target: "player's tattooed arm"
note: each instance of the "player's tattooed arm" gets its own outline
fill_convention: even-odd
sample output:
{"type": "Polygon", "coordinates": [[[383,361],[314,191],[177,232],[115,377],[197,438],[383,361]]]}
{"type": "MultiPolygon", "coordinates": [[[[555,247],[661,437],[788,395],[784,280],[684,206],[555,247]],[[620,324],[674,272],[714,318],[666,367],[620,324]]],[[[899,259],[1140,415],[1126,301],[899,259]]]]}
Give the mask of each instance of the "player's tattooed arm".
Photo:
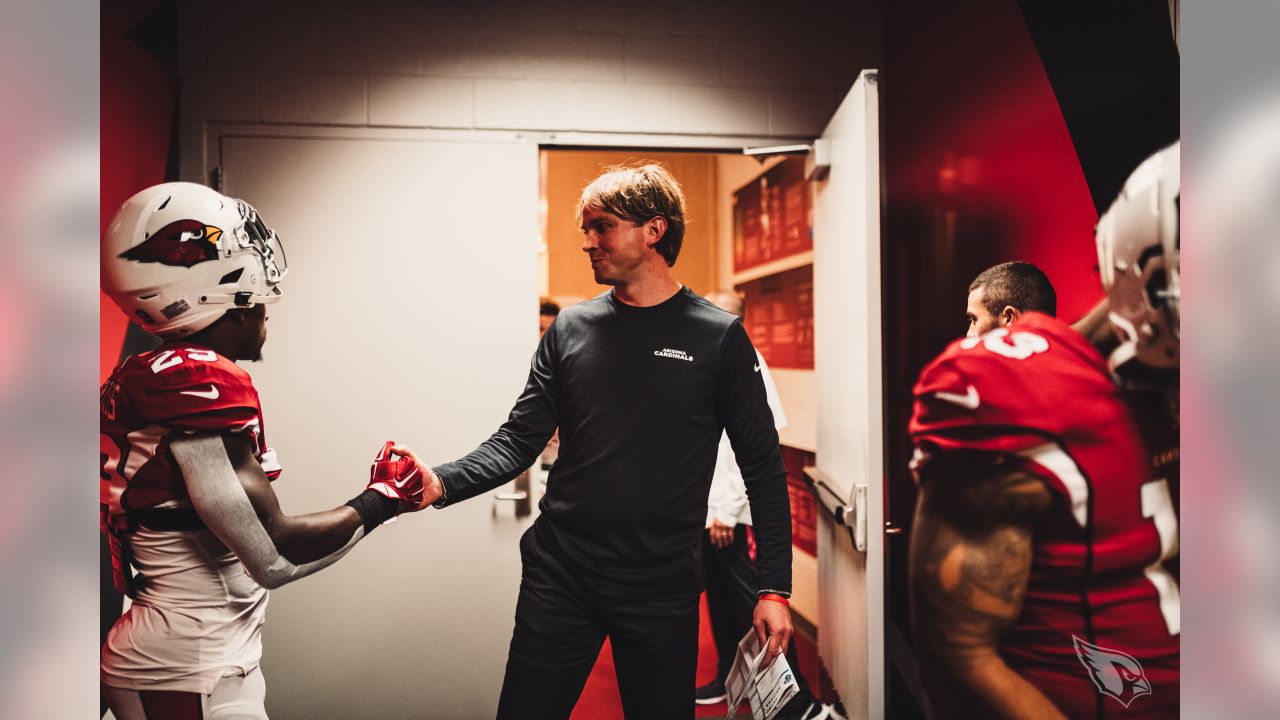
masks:
{"type": "Polygon", "coordinates": [[[923,474],[910,547],[910,571],[913,623],[924,683],[940,717],[954,714],[1001,718],[1059,718],[1064,717],[1046,696],[1007,666],[998,652],[999,641],[1019,617],[1025,596],[1032,555],[1032,522],[1055,501],[1044,482],[1012,465],[1005,466],[988,457],[969,456],[932,463],[923,474]]]}

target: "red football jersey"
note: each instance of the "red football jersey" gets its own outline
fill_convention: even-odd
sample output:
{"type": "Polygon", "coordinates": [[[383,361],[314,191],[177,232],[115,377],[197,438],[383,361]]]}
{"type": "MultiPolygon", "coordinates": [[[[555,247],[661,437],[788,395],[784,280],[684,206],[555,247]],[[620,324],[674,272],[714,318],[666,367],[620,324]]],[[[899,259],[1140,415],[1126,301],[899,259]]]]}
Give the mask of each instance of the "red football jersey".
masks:
{"type": "Polygon", "coordinates": [[[282,472],[273,452],[266,444],[260,402],[250,376],[235,363],[209,349],[188,343],[172,342],[151,351],[126,358],[101,388],[100,403],[101,457],[101,503],[113,513],[150,508],[166,503],[180,507],[190,503],[180,470],[168,447],[173,438],[201,431],[249,432],[254,441],[255,453],[272,481],[282,472]]]}
{"type": "Polygon", "coordinates": [[[1016,456],[1061,498],[1035,525],[1032,567],[1023,612],[999,650],[1009,665],[1041,690],[1071,718],[1176,717],[1179,709],[1179,586],[1163,565],[1178,553],[1178,523],[1166,478],[1155,478],[1138,430],[1098,351],[1065,323],[1038,313],[1029,313],[1008,328],[954,342],[923,371],[914,390],[915,406],[910,428],[917,450],[917,464],[950,450],[982,450],[1016,456]]]}

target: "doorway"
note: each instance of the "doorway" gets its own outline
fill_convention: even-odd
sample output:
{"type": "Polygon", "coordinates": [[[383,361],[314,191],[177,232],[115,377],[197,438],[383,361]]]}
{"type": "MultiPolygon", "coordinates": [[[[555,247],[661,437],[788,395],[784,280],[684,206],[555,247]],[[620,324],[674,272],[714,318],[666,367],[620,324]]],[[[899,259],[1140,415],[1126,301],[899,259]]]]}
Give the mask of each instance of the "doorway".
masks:
{"type": "MultiPolygon", "coordinates": [[[[581,248],[582,236],[573,212],[583,187],[611,166],[660,162],[680,182],[686,198],[687,230],[674,272],[675,278],[703,297],[719,290],[737,290],[747,301],[743,320],[751,339],[767,360],[788,420],[780,435],[790,480],[793,508],[803,525],[793,555],[794,593],[791,604],[799,633],[797,640],[801,669],[815,692],[827,699],[835,694],[821,668],[816,643],[818,565],[814,529],[815,509],[803,480],[803,465],[811,464],[815,445],[816,386],[812,350],[812,279],[811,190],[804,176],[804,157],[778,155],[746,156],[740,148],[724,152],[651,150],[632,148],[566,148],[543,146],[539,161],[543,248],[540,257],[541,292],[563,308],[600,294],[608,289],[596,284],[581,248]],[[771,254],[756,251],[771,246],[767,238],[771,224],[777,237],[791,229],[798,242],[773,242],[771,254]]],[[[607,645],[587,686],[574,718],[621,717],[607,645]],[[591,705],[591,714],[584,714],[583,702],[591,705]]],[[[715,679],[714,645],[704,631],[698,681],[715,679]]],[[[723,704],[698,707],[699,716],[724,714],[723,704]]]]}
{"type": "MultiPolygon", "coordinates": [[[[540,294],[569,302],[599,294],[582,259],[572,206],[581,187],[605,165],[652,159],[680,168],[695,211],[677,272],[699,294],[759,278],[760,270],[744,275],[734,265],[734,193],[780,163],[719,152],[600,150],[535,145],[517,134],[244,126],[210,127],[206,157],[217,160],[225,193],[254,199],[266,219],[284,232],[292,271],[285,301],[274,307],[266,362],[250,369],[262,392],[271,435],[288,472],[277,489],[288,512],[302,512],[349,497],[352,467],[362,472],[368,453],[389,438],[409,443],[431,463],[454,459],[484,441],[505,416],[523,384],[537,336],[535,300],[540,294]],[[577,167],[577,179],[551,186],[561,160],[577,167]]],[[[376,688],[386,717],[483,717],[496,708],[520,572],[516,540],[529,521],[493,511],[499,500],[478,498],[448,511],[404,518],[357,551],[371,559],[340,564],[305,583],[275,593],[264,658],[272,717],[358,716],[360,703],[344,680],[390,655],[413,665],[425,684],[376,688]],[[389,598],[374,629],[384,643],[367,649],[338,618],[356,612],[375,595],[389,598]]],[[[815,372],[778,368],[779,393],[792,398],[784,444],[813,451],[817,402],[815,372]]],[[[819,570],[813,558],[796,562],[796,586],[811,583],[809,617],[816,618],[819,570]]]]}

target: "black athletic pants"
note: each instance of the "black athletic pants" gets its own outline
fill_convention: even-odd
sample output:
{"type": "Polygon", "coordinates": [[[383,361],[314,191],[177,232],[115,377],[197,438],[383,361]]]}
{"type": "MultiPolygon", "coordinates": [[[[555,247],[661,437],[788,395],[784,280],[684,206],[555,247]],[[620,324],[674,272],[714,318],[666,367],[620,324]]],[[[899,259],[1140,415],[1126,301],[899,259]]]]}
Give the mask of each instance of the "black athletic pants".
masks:
{"type": "MultiPolygon", "coordinates": [[[[711,543],[709,531],[703,531],[702,548],[708,605],[712,629],[719,658],[717,679],[723,681],[727,676],[737,650],[737,644],[752,626],[754,609],[757,602],[758,572],[755,563],[750,559],[747,537],[747,526],[739,524],[734,527],[734,542],[725,548],[718,548],[711,543]]],[[[786,652],[786,658],[795,674],[800,691],[796,697],[803,700],[811,698],[808,686],[799,670],[793,637],[786,652]]]]}
{"type": "Polygon", "coordinates": [[[569,718],[606,637],[610,638],[626,720],[677,720],[693,718],[698,642],[698,593],[663,594],[644,587],[623,598],[602,595],[589,586],[565,561],[540,543],[536,527],[521,538],[523,574],[516,610],[515,623],[497,717],[501,720],[530,719],[561,720],[569,718]]]}

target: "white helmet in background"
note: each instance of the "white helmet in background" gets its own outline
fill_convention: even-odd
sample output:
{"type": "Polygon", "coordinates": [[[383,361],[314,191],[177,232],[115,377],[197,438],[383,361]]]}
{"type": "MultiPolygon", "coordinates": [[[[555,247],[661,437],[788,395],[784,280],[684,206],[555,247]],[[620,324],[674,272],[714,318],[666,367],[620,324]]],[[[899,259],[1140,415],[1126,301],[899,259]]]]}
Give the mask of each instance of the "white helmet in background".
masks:
{"type": "Polygon", "coordinates": [[[1119,375],[1145,374],[1176,371],[1179,367],[1180,333],[1180,240],[1179,211],[1180,185],[1180,143],[1175,143],[1147,159],[1128,178],[1121,193],[1098,222],[1096,237],[1101,278],[1108,297],[1111,324],[1120,344],[1110,357],[1111,369],[1119,375]]]}
{"type": "Polygon", "coordinates": [[[103,240],[101,262],[103,291],[132,319],[148,332],[167,338],[187,336],[206,328],[230,309],[278,301],[282,293],[278,287],[288,269],[281,241],[274,231],[267,227],[252,206],[197,184],[176,182],[153,186],[130,197],[113,217],[103,240]]]}

